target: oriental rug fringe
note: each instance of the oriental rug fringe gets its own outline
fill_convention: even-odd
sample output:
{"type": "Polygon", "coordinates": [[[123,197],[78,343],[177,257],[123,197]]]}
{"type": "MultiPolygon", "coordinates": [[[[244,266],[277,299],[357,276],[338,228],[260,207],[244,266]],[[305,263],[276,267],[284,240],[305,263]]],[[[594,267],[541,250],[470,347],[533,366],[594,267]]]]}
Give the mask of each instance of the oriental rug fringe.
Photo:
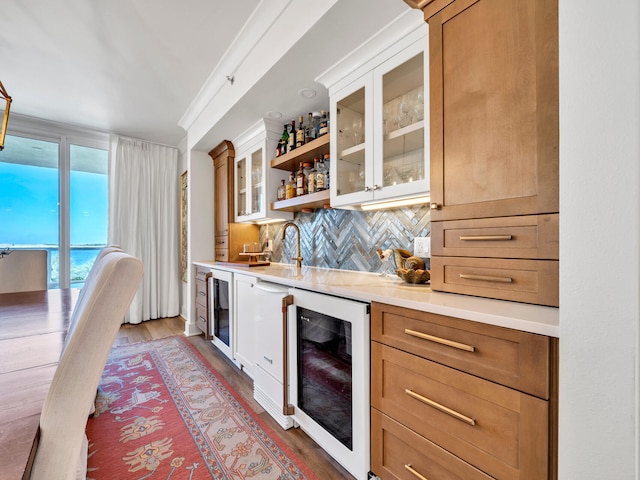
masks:
{"type": "Polygon", "coordinates": [[[132,479],[192,480],[205,479],[234,480],[319,480],[304,464],[250,408],[211,367],[185,338],[177,336],[147,342],[115,347],[112,351],[101,380],[94,415],[88,422],[89,455],[87,479],[95,480],[132,479]]]}

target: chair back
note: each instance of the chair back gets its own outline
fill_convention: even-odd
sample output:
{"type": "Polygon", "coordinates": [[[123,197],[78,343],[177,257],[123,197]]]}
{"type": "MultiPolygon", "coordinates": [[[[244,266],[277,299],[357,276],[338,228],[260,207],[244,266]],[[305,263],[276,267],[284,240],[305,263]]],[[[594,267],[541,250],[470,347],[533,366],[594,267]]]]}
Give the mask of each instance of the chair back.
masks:
{"type": "Polygon", "coordinates": [[[86,442],[85,431],[87,419],[96,394],[99,382],[118,331],[127,310],[139,286],[143,273],[143,265],[139,259],[121,252],[111,252],[100,261],[93,276],[74,312],[75,320],[74,328],[69,331],[61,357],[43,406],[40,419],[39,437],[32,463],[23,477],[35,480],[70,480],[75,478],[79,467],[86,467],[86,442]]]}
{"type": "Polygon", "coordinates": [[[0,293],[5,293],[43,290],[47,290],[48,252],[45,250],[14,250],[9,253],[0,257],[0,293]]]}

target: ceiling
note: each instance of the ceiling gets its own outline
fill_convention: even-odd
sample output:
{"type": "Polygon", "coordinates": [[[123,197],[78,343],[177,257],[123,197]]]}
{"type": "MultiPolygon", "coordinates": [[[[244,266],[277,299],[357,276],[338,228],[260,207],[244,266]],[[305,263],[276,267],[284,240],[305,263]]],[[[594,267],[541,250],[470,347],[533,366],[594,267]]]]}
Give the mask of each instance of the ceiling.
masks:
{"type": "MultiPolygon", "coordinates": [[[[218,68],[229,55],[229,47],[241,45],[242,36],[266,11],[300,7],[299,0],[181,0],[120,0],[98,1],[74,0],[3,0],[0,18],[0,79],[13,99],[11,113],[177,146],[186,135],[179,123],[206,86],[227,73],[218,68]]],[[[273,68],[251,80],[251,85],[215,123],[199,143],[204,149],[225,138],[231,138],[270,112],[281,112],[282,124],[302,113],[328,107],[327,89],[314,81],[317,76],[392,20],[410,8],[400,0],[335,0],[294,43],[273,46],[273,68]],[[306,99],[297,94],[302,87],[317,90],[316,98],[306,99]],[[362,21],[363,10],[367,12],[366,23],[362,21]]],[[[257,37],[253,48],[258,48],[263,37],[257,37]]],[[[274,21],[271,28],[283,28],[274,21]]]]}

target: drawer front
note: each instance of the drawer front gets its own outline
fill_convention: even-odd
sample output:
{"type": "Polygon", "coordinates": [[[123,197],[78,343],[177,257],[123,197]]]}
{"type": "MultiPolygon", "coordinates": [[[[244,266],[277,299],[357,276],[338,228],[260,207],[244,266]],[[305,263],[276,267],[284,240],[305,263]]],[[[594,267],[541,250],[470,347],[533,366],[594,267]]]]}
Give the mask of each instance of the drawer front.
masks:
{"type": "Polygon", "coordinates": [[[453,221],[431,222],[432,254],[436,256],[455,256],[559,260],[559,214],[554,214],[513,217],[504,217],[453,221]]]}
{"type": "Polygon", "coordinates": [[[397,422],[373,408],[371,414],[371,459],[372,472],[382,480],[419,479],[419,475],[428,479],[451,480],[489,480],[493,478],[397,422]]]}
{"type": "Polygon", "coordinates": [[[432,256],[431,261],[431,290],[463,294],[557,307],[559,303],[559,262],[552,260],[517,260],[463,257],[442,257],[432,256]]]}
{"type": "Polygon", "coordinates": [[[229,261],[229,250],[227,249],[220,248],[216,248],[215,253],[215,259],[216,261],[225,262],[229,261]]]}
{"type": "Polygon", "coordinates": [[[196,280],[200,280],[203,281],[206,279],[206,275],[210,272],[210,268],[208,268],[200,266],[196,266],[195,272],[196,276],[196,280]]]}
{"type": "Polygon", "coordinates": [[[208,320],[207,311],[206,307],[197,304],[195,309],[196,313],[196,326],[208,336],[208,320]]]}
{"type": "Polygon", "coordinates": [[[219,249],[228,249],[229,247],[229,236],[227,235],[220,235],[215,237],[215,247],[216,251],[219,249]]]}
{"type": "Polygon", "coordinates": [[[551,353],[550,338],[545,336],[399,307],[373,302],[371,310],[371,339],[454,368],[545,399],[549,399],[551,353]]]}
{"type": "Polygon", "coordinates": [[[203,280],[196,280],[195,284],[196,288],[196,303],[206,308],[206,296],[207,294],[206,289],[207,283],[203,280]]]}
{"type": "Polygon", "coordinates": [[[371,384],[371,405],[385,414],[441,447],[492,476],[503,480],[544,479],[548,474],[549,407],[548,402],[393,348],[373,342],[371,350],[372,373],[371,384]]]}

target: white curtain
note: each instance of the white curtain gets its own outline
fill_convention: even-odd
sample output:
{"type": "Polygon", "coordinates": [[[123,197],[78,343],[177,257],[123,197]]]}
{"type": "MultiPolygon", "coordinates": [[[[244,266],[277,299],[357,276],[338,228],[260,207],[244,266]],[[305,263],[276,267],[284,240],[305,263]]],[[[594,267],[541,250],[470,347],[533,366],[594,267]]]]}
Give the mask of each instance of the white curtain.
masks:
{"type": "Polygon", "coordinates": [[[111,142],[109,232],[109,243],[118,245],[126,252],[140,258],[144,265],[144,276],[124,322],[137,324],[150,319],[178,316],[179,312],[179,200],[178,150],[174,148],[133,139],[113,136],[111,142]]]}

